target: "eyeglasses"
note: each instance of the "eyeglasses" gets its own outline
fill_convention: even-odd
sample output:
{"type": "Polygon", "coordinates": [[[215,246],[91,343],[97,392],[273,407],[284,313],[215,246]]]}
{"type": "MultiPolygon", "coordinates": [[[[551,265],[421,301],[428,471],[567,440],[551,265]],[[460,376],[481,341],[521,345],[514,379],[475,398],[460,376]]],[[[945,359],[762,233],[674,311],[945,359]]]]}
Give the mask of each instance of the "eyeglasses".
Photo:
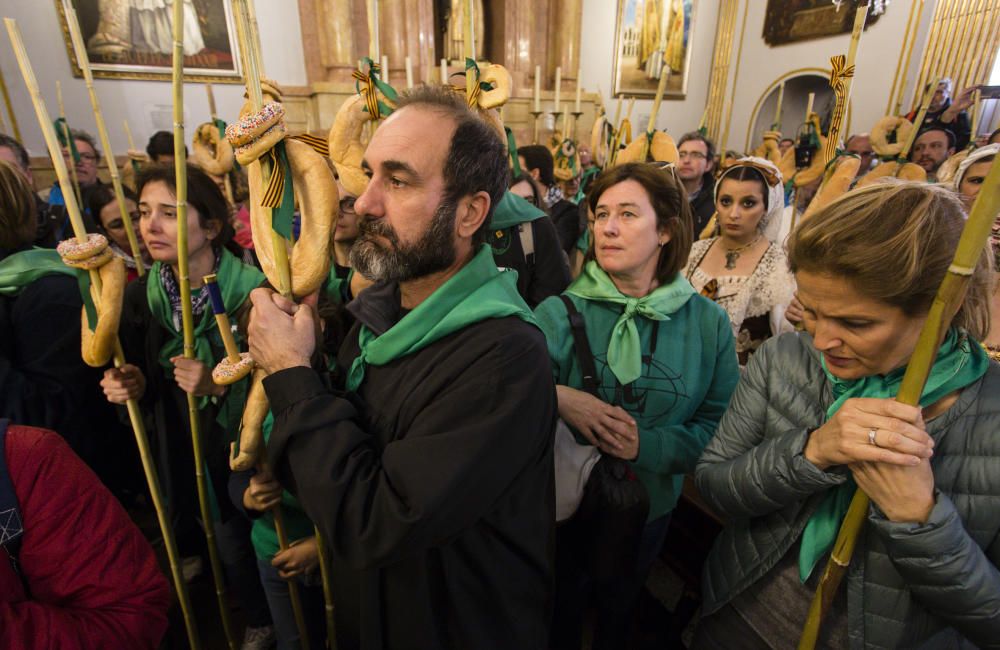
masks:
{"type": "MultiPolygon", "coordinates": [[[[93,163],[97,161],[97,156],[92,153],[78,153],[81,161],[93,163]]],[[[71,157],[71,153],[67,151],[63,151],[63,158],[68,161],[71,157]]]]}
{"type": "Polygon", "coordinates": [[[694,161],[703,160],[707,158],[706,154],[696,151],[680,151],[678,154],[679,159],[683,160],[689,158],[694,161]]]}

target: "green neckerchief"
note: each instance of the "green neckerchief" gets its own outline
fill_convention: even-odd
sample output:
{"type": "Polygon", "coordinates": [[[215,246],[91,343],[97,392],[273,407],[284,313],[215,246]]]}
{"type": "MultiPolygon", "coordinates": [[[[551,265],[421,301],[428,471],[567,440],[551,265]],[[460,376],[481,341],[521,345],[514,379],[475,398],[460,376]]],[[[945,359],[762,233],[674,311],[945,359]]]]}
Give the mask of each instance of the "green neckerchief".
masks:
{"type": "MultiPolygon", "coordinates": [[[[968,386],[982,377],[988,369],[989,360],[981,346],[974,344],[965,333],[952,328],[942,343],[919,402],[921,407],[932,405],[950,393],[968,386]]],[[[813,571],[820,558],[828,552],[833,544],[856,488],[855,482],[850,478],[843,484],[830,490],[808,522],[801,538],[799,558],[800,581],[805,582],[813,571]]],[[[833,416],[846,400],[859,397],[872,398],[892,398],[897,395],[906,367],[898,368],[884,376],[875,375],[856,380],[841,380],[832,375],[823,360],[823,368],[832,387],[834,401],[827,410],[827,421],[833,416]]]]}
{"type": "Polygon", "coordinates": [[[331,262],[329,273],[321,289],[322,293],[326,294],[335,304],[344,304],[345,298],[349,298],[350,283],[354,275],[354,270],[352,267],[345,278],[336,277],[336,264],[331,262]]]}
{"type": "Polygon", "coordinates": [[[472,260],[387,331],[377,337],[367,326],[362,325],[359,332],[360,353],[351,365],[347,379],[347,390],[356,391],[363,381],[367,365],[381,366],[399,358],[412,354],[441,339],[468,326],[483,320],[515,316],[526,322],[537,326],[534,316],[516,289],[516,272],[499,272],[496,266],[491,248],[483,244],[472,260]]]}
{"type": "Polygon", "coordinates": [[[52,275],[67,275],[75,278],[78,283],[91,329],[96,327],[97,315],[90,291],[90,279],[88,271],[75,269],[64,264],[57,251],[53,249],[34,248],[11,254],[0,261],[0,296],[16,296],[27,286],[40,278],[52,275]]]}
{"type": "MultiPolygon", "coordinates": [[[[174,327],[170,301],[159,279],[162,262],[155,262],[148,273],[146,292],[148,304],[154,318],[170,335],[160,350],[158,360],[161,367],[169,373],[174,366],[170,359],[183,354],[183,333],[174,327]]],[[[231,316],[247,299],[249,293],[263,282],[264,274],[254,267],[242,263],[233,255],[223,248],[220,257],[219,267],[216,272],[227,313],[231,316]]],[[[216,364],[209,338],[212,329],[216,327],[216,321],[212,310],[206,307],[199,321],[195,323],[195,358],[211,368],[216,364]]],[[[209,402],[208,397],[200,397],[198,406],[203,409],[209,402]]]]}
{"type": "Polygon", "coordinates": [[[586,197],[586,190],[588,189],[590,182],[601,172],[600,168],[595,165],[593,165],[583,171],[580,182],[578,192],[571,200],[579,205],[586,197]]]}
{"type": "Polygon", "coordinates": [[[612,329],[607,354],[608,366],[622,385],[626,385],[641,377],[641,342],[635,320],[636,315],[659,321],[669,320],[669,315],[681,309],[695,292],[688,280],[678,273],[670,283],[656,288],[646,296],[638,298],[622,294],[605,271],[601,269],[594,260],[586,264],[582,273],[567,289],[566,293],[585,299],[624,305],[624,310],[612,329]]]}
{"type": "Polygon", "coordinates": [[[546,216],[545,212],[521,197],[507,190],[497,205],[490,223],[490,230],[503,230],[524,223],[530,222],[546,216]]]}

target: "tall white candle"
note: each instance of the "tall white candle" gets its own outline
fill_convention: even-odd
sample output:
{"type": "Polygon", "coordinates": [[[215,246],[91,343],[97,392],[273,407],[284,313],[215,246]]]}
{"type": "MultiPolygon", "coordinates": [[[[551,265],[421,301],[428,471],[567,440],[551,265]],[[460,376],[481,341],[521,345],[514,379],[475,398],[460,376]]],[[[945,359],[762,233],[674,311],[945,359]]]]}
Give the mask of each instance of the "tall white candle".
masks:
{"type": "Polygon", "coordinates": [[[555,74],[555,102],[554,113],[559,114],[561,111],[561,67],[557,66],[555,74]]]}
{"type": "Polygon", "coordinates": [[[413,87],[413,75],[411,57],[406,55],[405,60],[405,64],[406,86],[409,89],[413,87]]]}
{"type": "Polygon", "coordinates": [[[541,69],[540,65],[535,65],[534,92],[534,112],[541,112],[540,85],[540,81],[541,69]]]}
{"type": "Polygon", "coordinates": [[[444,86],[448,84],[448,68],[447,59],[443,58],[440,61],[441,78],[441,82],[444,86]]]}
{"type": "Polygon", "coordinates": [[[581,81],[582,67],[578,69],[576,84],[576,91],[574,109],[574,113],[581,113],[581,99],[582,85],[581,81]]]}

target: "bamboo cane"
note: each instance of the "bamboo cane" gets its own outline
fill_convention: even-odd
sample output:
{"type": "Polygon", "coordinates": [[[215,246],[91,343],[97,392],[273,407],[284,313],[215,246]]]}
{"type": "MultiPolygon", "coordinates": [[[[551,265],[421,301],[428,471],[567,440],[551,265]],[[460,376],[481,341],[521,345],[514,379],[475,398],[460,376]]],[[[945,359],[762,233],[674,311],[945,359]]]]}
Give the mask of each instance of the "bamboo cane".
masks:
{"type": "MultiPolygon", "coordinates": [[[[260,81],[260,61],[261,53],[251,20],[249,0],[233,0],[236,18],[238,37],[247,62],[245,79],[249,97],[254,110],[260,110],[264,104],[260,81]]],[[[291,276],[286,239],[272,229],[271,236],[278,278],[267,278],[273,283],[280,294],[291,299],[291,276]]],[[[308,650],[309,645],[308,632],[296,583],[289,580],[288,585],[290,600],[298,629],[303,650],[308,650]]],[[[288,542],[280,506],[276,506],[272,511],[275,528],[281,550],[288,549],[288,542]]],[[[266,186],[273,171],[270,158],[265,156],[258,161],[261,166],[262,182],[266,186]]]]}
{"type": "MultiPolygon", "coordinates": [[[[63,120],[60,125],[68,153],[71,157],[74,146],[73,135],[66,119],[65,107],[62,94],[61,82],[56,80],[57,101],[59,117],[63,120]]],[[[77,204],[82,206],[82,194],[76,169],[77,162],[74,158],[72,165],[69,168],[72,181],[72,185],[77,204]]]]}
{"type": "MultiPolygon", "coordinates": [[[[66,12],[67,24],[75,51],[81,54],[78,58],[90,99],[95,118],[100,141],[106,157],[107,165],[119,211],[139,278],[146,273],[136,233],[127,207],[118,169],[98,97],[94,87],[91,69],[75,12],[66,12]]],[[[100,215],[92,215],[98,221],[100,215]]]]}
{"type": "Polygon", "coordinates": [[[890,114],[897,86],[901,83],[905,81],[907,70],[903,68],[903,60],[907,42],[910,37],[912,24],[917,3],[911,2],[908,16],[902,42],[903,48],[897,61],[897,67],[894,74],[892,85],[889,91],[886,110],[886,114],[890,114]],[[900,78],[902,74],[902,81],[900,78]]]}
{"type": "MultiPolygon", "coordinates": [[[[474,0],[466,0],[466,19],[464,28],[465,34],[465,55],[467,59],[475,60],[475,33],[474,0]]],[[[466,97],[471,99],[474,95],[476,86],[478,82],[475,76],[467,71],[465,76],[466,90],[466,97]]]]}
{"type": "MultiPolygon", "coordinates": [[[[995,4],[992,7],[992,17],[990,20],[990,29],[988,33],[993,37],[978,51],[985,52],[996,52],[1000,43],[1000,7],[995,4]]],[[[977,83],[984,83],[987,81],[991,63],[989,57],[982,56],[976,70],[974,81],[977,83]]]]}
{"type": "Polygon", "coordinates": [[[952,78],[952,92],[959,90],[955,85],[954,62],[959,45],[957,42],[966,40],[961,37],[964,33],[964,29],[967,22],[969,0],[956,0],[954,16],[949,34],[948,42],[938,68],[937,76],[952,78]]]}
{"type": "Polygon", "coordinates": [[[837,85],[831,76],[831,85],[835,85],[836,101],[834,117],[829,127],[823,154],[824,164],[827,164],[836,157],[841,131],[849,103],[853,78],[853,73],[849,73],[855,65],[856,56],[868,11],[868,4],[861,4],[857,8],[845,66],[845,75],[851,74],[842,81],[843,87],[842,92],[837,92],[837,85]]]}
{"type": "Polygon", "coordinates": [[[614,166],[622,140],[623,132],[622,126],[627,122],[631,123],[630,120],[635,102],[635,97],[631,97],[627,106],[626,115],[618,126],[616,130],[612,149],[609,156],[609,167],[614,166]]]}
{"type": "Polygon", "coordinates": [[[944,45],[944,27],[949,17],[953,4],[938,2],[935,8],[935,14],[929,27],[928,32],[929,45],[924,49],[924,61],[918,83],[914,90],[913,104],[917,105],[924,92],[923,84],[927,83],[932,76],[936,76],[935,69],[936,63],[940,58],[944,45]]]}
{"type": "Polygon", "coordinates": [[[742,57],[742,51],[744,40],[747,18],[749,11],[749,0],[744,0],[744,7],[739,44],[737,52],[733,83],[726,118],[725,130],[723,132],[723,136],[719,144],[720,150],[726,150],[731,123],[732,114],[735,103],[735,98],[738,82],[738,78],[742,57]]]}
{"type": "MultiPolygon", "coordinates": [[[[982,3],[978,4],[975,10],[975,14],[976,18],[973,22],[973,30],[971,36],[966,43],[969,50],[963,54],[982,52],[981,48],[982,38],[985,28],[988,23],[987,17],[989,14],[990,5],[988,0],[984,0],[982,3]]],[[[976,69],[976,63],[974,60],[966,69],[962,76],[961,81],[958,87],[963,88],[974,82],[976,69]]]]}
{"type": "Polygon", "coordinates": [[[14,137],[20,142],[22,138],[16,116],[14,112],[5,79],[0,69],[0,94],[2,94],[4,102],[13,132],[14,137]]]}
{"type": "MultiPolygon", "coordinates": [[[[908,158],[911,149],[914,143],[930,105],[932,99],[941,80],[935,77],[932,84],[929,85],[925,93],[908,138],[905,143],[897,158],[902,159],[908,158]]],[[[902,165],[898,167],[901,169],[902,165]]]]}
{"type": "MultiPolygon", "coordinates": [[[[163,499],[155,464],[146,434],[144,422],[136,399],[127,400],[127,410],[140,455],[147,484],[163,538],[175,590],[181,609],[190,646],[197,650],[201,646],[186,584],[180,568],[177,546],[163,499]]],[[[4,20],[20,70],[32,100],[34,109],[61,187],[66,198],[67,213],[76,238],[81,242],[86,241],[87,234],[79,208],[70,189],[71,181],[58,139],[41,95],[36,78],[24,47],[19,28],[15,20],[6,17],[4,20]]],[[[98,271],[90,270],[93,301],[99,306],[102,283],[98,271]]],[[[119,368],[126,363],[120,342],[115,342],[114,365],[119,368]]]]}
{"type": "Polygon", "coordinates": [[[661,67],[657,91],[649,118],[641,149],[640,161],[646,162],[649,154],[650,142],[655,132],[657,113],[658,113],[670,74],[670,69],[668,64],[664,61],[661,67]]]}
{"type": "MultiPolygon", "coordinates": [[[[905,82],[908,77],[911,59],[917,38],[917,34],[919,27],[919,17],[914,26],[912,34],[909,39],[909,43],[903,68],[902,78],[900,80],[898,92],[893,113],[897,115],[901,113],[902,106],[905,88],[905,82]]],[[[911,8],[916,6],[916,16],[922,16],[922,12],[924,0],[919,0],[919,2],[914,2],[911,8]]]]}
{"type": "MultiPolygon", "coordinates": [[[[1000,165],[993,165],[984,182],[963,229],[953,261],[937,293],[906,369],[896,400],[904,404],[917,406],[939,348],[953,319],[964,299],[968,283],[981,255],[1000,207],[1000,165]]],[[[811,604],[809,614],[798,646],[799,650],[809,650],[815,647],[820,625],[848,568],[857,539],[869,509],[869,497],[859,488],[855,494],[842,524],[830,558],[811,604]]]]}
{"type": "Polygon", "coordinates": [[[135,150],[135,144],[133,136],[127,119],[123,119],[123,125],[124,131],[126,135],[128,144],[130,150],[135,150]]]}
{"type": "Polygon", "coordinates": [[[983,0],[971,0],[966,13],[960,33],[964,35],[959,41],[952,64],[954,70],[953,79],[955,83],[956,91],[965,88],[972,65],[966,65],[969,52],[974,39],[974,35],[978,21],[977,16],[981,13],[983,0]]]}
{"type": "Polygon", "coordinates": [[[782,81],[779,87],[779,91],[777,99],[774,117],[772,124],[772,130],[776,131],[780,131],[781,125],[781,118],[783,103],[783,98],[785,87],[785,82],[782,81]]]}
{"type": "Polygon", "coordinates": [[[336,630],[334,614],[334,605],[332,589],[332,580],[330,560],[323,536],[318,527],[314,526],[314,533],[318,550],[320,571],[324,594],[324,600],[328,647],[334,650],[336,649],[336,630]]]}
{"type": "MultiPolygon", "coordinates": [[[[178,270],[178,280],[182,313],[183,351],[185,359],[195,359],[195,341],[189,270],[187,206],[187,167],[183,118],[183,72],[184,64],[183,41],[183,2],[175,2],[173,6],[173,89],[174,149],[178,270]]],[[[196,396],[191,392],[187,392],[187,399],[193,449],[199,504],[209,552],[209,557],[223,629],[230,650],[236,650],[237,644],[230,618],[223,571],[214,531],[214,520],[210,505],[200,427],[200,416],[196,396]]]]}

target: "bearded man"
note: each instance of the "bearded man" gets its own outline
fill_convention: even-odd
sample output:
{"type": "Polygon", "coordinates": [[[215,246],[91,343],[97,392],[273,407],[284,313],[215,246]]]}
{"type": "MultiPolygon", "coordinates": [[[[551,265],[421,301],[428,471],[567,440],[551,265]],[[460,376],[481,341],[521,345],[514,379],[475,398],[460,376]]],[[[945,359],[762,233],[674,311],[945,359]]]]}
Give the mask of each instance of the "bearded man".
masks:
{"type": "Polygon", "coordinates": [[[485,238],[490,218],[505,189],[508,175],[505,148],[489,125],[472,113],[461,96],[440,88],[422,86],[402,95],[395,112],[377,128],[367,149],[363,167],[371,179],[367,190],[355,200],[360,232],[351,252],[352,267],[376,282],[347,307],[358,320],[339,351],[338,368],[345,390],[330,391],[310,362],[315,346],[317,317],[310,305],[297,306],[266,290],[255,291],[249,337],[252,355],[271,375],[263,382],[276,420],[267,452],[278,479],[296,496],[325,536],[333,556],[338,648],[505,648],[545,649],[550,611],[554,530],[553,437],[557,404],[545,339],[516,289],[514,273],[498,271],[485,238]]]}

